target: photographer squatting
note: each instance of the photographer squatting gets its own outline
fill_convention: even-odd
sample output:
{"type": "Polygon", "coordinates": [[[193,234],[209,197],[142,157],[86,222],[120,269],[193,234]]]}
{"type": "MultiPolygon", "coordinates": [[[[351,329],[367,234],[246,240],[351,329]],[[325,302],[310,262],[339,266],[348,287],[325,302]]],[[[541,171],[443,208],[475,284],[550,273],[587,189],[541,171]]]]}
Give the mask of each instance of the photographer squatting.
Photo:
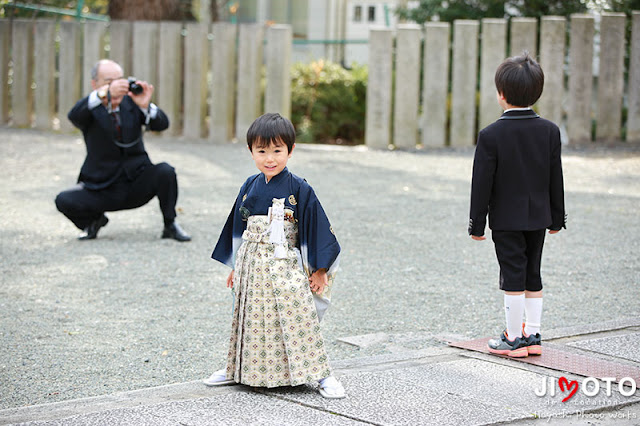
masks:
{"type": "Polygon", "coordinates": [[[114,61],[104,59],[97,62],[91,70],[91,85],[93,90],[89,95],[78,101],[68,114],[69,120],[82,131],[87,153],[79,175],[77,185],[58,194],[55,201],[57,208],[84,233],[78,239],[85,240],[95,239],[100,229],[109,223],[105,212],[133,209],[144,205],[157,195],[164,221],[162,238],[171,238],[180,241],[190,241],[191,237],[176,223],[176,205],[178,193],[177,178],[174,168],[166,163],[153,164],[146,151],[142,137],[142,126],[154,131],[161,131],[168,128],[169,120],[162,110],[150,101],[155,87],[145,81],[125,78],[122,67],[114,61]]]}

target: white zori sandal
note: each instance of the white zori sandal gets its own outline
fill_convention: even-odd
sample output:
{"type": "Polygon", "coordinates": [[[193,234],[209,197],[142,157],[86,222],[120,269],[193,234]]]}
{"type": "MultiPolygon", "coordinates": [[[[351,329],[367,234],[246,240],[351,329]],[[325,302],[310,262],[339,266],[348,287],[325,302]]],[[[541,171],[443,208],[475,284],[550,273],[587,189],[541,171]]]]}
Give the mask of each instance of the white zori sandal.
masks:
{"type": "Polygon", "coordinates": [[[207,379],[203,379],[203,383],[208,386],[219,386],[223,385],[236,384],[235,380],[230,380],[226,378],[226,370],[222,369],[215,372],[207,379]]]}
{"type": "Polygon", "coordinates": [[[333,376],[330,376],[323,379],[319,380],[319,392],[324,398],[331,399],[341,399],[346,397],[345,390],[339,381],[333,376]]]}

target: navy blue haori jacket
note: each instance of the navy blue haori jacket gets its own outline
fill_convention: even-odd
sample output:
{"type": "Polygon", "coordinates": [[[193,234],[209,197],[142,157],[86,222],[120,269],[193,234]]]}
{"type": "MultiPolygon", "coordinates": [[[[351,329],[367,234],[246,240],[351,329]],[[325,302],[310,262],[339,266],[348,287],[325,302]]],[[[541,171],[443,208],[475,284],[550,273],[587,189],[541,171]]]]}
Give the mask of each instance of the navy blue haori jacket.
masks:
{"type": "Polygon", "coordinates": [[[303,270],[309,276],[318,269],[325,268],[328,274],[329,284],[321,295],[313,294],[320,320],[330,303],[331,286],[338,268],[340,247],[329,221],[312,187],[302,178],[291,173],[285,167],[282,172],[275,176],[267,183],[264,174],[260,173],[249,177],[242,186],[222,231],[211,257],[216,260],[232,268],[235,268],[235,256],[242,242],[242,235],[246,227],[248,217],[254,215],[267,215],[272,203],[273,198],[285,198],[285,210],[291,210],[298,226],[298,238],[297,247],[300,252],[303,270]]]}

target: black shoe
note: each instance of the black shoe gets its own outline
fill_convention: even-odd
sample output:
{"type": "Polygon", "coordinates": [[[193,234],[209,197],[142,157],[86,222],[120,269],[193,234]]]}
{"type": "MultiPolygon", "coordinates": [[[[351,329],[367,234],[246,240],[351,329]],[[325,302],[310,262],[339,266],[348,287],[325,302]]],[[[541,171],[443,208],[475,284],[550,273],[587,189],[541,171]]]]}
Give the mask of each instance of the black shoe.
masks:
{"type": "Polygon", "coordinates": [[[181,242],[190,241],[191,237],[174,221],[171,225],[165,227],[162,234],[162,238],[171,238],[181,242]]]}
{"type": "Polygon", "coordinates": [[[108,218],[103,214],[100,218],[92,222],[88,227],[84,229],[84,233],[77,238],[80,240],[85,240],[96,239],[97,235],[100,228],[105,226],[108,222],[108,218]]]}
{"type": "Polygon", "coordinates": [[[523,331],[523,336],[529,355],[542,355],[542,350],[541,337],[540,333],[531,334],[527,336],[525,336],[523,331]]]}

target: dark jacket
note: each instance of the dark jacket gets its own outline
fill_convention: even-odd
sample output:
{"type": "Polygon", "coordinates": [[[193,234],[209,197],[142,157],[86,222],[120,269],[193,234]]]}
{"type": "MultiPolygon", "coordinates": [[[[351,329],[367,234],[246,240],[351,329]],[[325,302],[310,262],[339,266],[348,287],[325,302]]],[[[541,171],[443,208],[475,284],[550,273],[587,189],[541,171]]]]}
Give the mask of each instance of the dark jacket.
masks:
{"type": "MultiPolygon", "coordinates": [[[[78,181],[83,183],[87,189],[103,189],[112,184],[122,173],[126,173],[127,177],[132,180],[140,174],[145,167],[152,164],[146,152],[142,138],[142,127],[146,118],[144,114],[131,98],[125,96],[120,105],[120,117],[122,140],[124,144],[131,143],[140,137],[140,142],[128,148],[121,148],[115,144],[116,132],[113,120],[106,108],[102,105],[90,110],[88,106],[88,96],[76,103],[68,115],[69,120],[83,132],[87,153],[86,157],[81,169],[78,181]]],[[[159,108],[156,118],[149,121],[149,130],[160,131],[166,129],[169,124],[168,118],[159,108]]]]}
{"type": "Polygon", "coordinates": [[[566,220],[564,200],[560,131],[554,123],[541,118],[532,110],[517,110],[504,113],[499,120],[480,131],[474,158],[469,226],[468,231],[470,235],[480,236],[484,235],[487,212],[489,216],[489,227],[494,230],[513,231],[527,231],[543,229],[559,230],[565,226],[566,220]]]}

